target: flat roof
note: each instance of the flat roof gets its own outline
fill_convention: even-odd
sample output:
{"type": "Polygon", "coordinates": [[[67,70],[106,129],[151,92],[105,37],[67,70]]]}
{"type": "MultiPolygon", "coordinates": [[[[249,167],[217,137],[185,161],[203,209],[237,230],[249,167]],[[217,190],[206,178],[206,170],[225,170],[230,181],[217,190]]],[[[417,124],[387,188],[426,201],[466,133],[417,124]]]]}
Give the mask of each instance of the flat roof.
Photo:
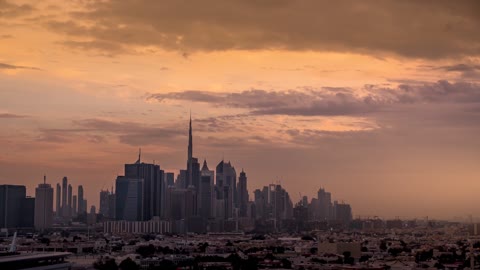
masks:
{"type": "Polygon", "coordinates": [[[50,252],[48,253],[27,253],[15,255],[7,256],[1,256],[0,259],[0,264],[2,263],[6,263],[22,261],[34,261],[46,259],[52,259],[66,257],[72,254],[68,252],[50,252]]]}

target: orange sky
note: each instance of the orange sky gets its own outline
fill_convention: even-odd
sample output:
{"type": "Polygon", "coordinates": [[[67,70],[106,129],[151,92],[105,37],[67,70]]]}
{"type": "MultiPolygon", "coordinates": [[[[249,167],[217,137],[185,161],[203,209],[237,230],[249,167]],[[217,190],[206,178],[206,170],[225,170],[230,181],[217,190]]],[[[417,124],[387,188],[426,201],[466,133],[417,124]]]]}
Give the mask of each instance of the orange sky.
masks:
{"type": "Polygon", "coordinates": [[[321,186],[332,192],[334,199],[351,203],[355,215],[450,218],[454,216],[480,215],[478,209],[480,134],[480,7],[477,1],[383,1],[219,1],[68,1],[0,1],[0,174],[0,183],[25,184],[30,195],[46,172],[50,183],[57,184],[65,174],[75,186],[83,183],[89,203],[98,203],[98,190],[112,185],[117,174],[122,174],[123,163],[135,161],[138,149],[142,147],[144,160],[159,163],[164,170],[176,172],[186,164],[188,113],[191,109],[194,121],[194,156],[207,161],[212,169],[223,157],[247,172],[250,191],[272,182],[282,182],[296,202],[300,194],[312,197],[321,186]]]}

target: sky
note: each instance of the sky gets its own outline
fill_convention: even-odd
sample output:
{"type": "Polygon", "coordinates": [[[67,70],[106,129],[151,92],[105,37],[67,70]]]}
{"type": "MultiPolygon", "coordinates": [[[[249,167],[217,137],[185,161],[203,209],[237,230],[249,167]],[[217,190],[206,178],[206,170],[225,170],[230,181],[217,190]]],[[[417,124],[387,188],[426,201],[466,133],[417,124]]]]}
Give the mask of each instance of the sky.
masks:
{"type": "Polygon", "coordinates": [[[251,199],[254,190],[270,183],[279,183],[287,189],[295,203],[303,195],[313,197],[321,186],[331,192],[333,199],[350,203],[355,217],[443,218],[480,216],[480,53],[480,1],[362,1],[286,0],[126,1],[44,1],[0,0],[0,184],[25,184],[30,196],[45,174],[53,187],[66,175],[74,188],[83,183],[88,204],[98,204],[99,189],[111,188],[117,175],[123,175],[123,164],[134,162],[141,147],[143,162],[154,162],[167,171],[176,172],[186,166],[189,112],[193,117],[194,155],[213,169],[222,159],[230,160],[237,170],[245,169],[251,199]]]}

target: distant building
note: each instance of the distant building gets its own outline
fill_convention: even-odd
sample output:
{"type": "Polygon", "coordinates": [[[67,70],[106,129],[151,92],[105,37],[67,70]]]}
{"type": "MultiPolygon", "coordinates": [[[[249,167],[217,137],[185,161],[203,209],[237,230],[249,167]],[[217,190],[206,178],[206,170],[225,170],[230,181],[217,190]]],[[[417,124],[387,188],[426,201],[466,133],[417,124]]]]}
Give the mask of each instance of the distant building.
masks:
{"type": "Polygon", "coordinates": [[[247,186],[247,180],[246,173],[245,173],[242,168],[242,172],[240,174],[238,182],[238,185],[237,192],[238,190],[239,217],[247,217],[247,211],[249,199],[248,191],[247,186]]]}
{"type": "Polygon", "coordinates": [[[83,187],[84,186],[80,185],[78,187],[78,213],[77,213],[78,215],[86,213],[87,209],[86,201],[84,199],[84,192],[83,187]]]}
{"type": "Polygon", "coordinates": [[[141,234],[150,233],[163,234],[172,232],[171,224],[169,221],[161,220],[157,218],[153,218],[152,220],[146,221],[108,221],[103,223],[104,233],[117,234],[131,233],[134,234],[141,234]]]}
{"type": "Polygon", "coordinates": [[[165,177],[166,185],[167,187],[172,186],[174,186],[175,185],[174,180],[174,173],[170,172],[166,172],[168,173],[165,173],[165,177]]]}
{"type": "Polygon", "coordinates": [[[56,188],[56,209],[55,207],[56,212],[56,216],[58,217],[62,216],[61,205],[61,187],[59,183],[57,183],[56,188]]]}
{"type": "Polygon", "coordinates": [[[141,153],[139,153],[138,160],[132,164],[125,164],[125,177],[131,179],[143,179],[142,210],[142,220],[148,220],[155,216],[162,216],[162,199],[164,187],[163,180],[164,176],[163,175],[164,171],[160,169],[159,165],[145,163],[141,162],[141,153]]]}
{"type": "Polygon", "coordinates": [[[187,189],[169,188],[167,192],[166,202],[166,206],[167,210],[166,217],[169,220],[183,220],[197,215],[196,211],[197,209],[197,201],[196,192],[192,185],[191,187],[187,189]]]}
{"type": "Polygon", "coordinates": [[[336,200],[334,203],[335,220],[344,224],[347,224],[351,222],[352,220],[352,212],[351,208],[349,204],[342,203],[338,203],[336,200]]]}
{"type": "Polygon", "coordinates": [[[217,213],[217,217],[225,219],[233,218],[233,210],[236,205],[236,173],[235,169],[230,162],[226,163],[223,159],[216,167],[216,180],[217,200],[222,201],[224,205],[221,207],[223,211],[222,213],[217,213]]]}
{"type": "Polygon", "coordinates": [[[67,215],[68,217],[72,217],[72,187],[70,183],[68,186],[67,209],[67,215]]]}
{"type": "Polygon", "coordinates": [[[75,217],[77,216],[78,209],[77,202],[77,195],[73,195],[72,198],[72,216],[75,217]]]}
{"type": "Polygon", "coordinates": [[[19,222],[18,227],[23,228],[34,228],[35,203],[36,199],[32,197],[27,197],[22,200],[21,207],[20,218],[19,222]]]}
{"type": "Polygon", "coordinates": [[[143,179],[133,179],[123,176],[118,176],[116,180],[116,204],[115,206],[116,220],[139,221],[143,220],[143,205],[144,183],[143,179]]]}
{"type": "Polygon", "coordinates": [[[35,205],[34,210],[35,208],[34,221],[35,229],[40,230],[51,228],[53,223],[53,189],[50,184],[46,184],[46,179],[44,176],[44,183],[38,185],[35,191],[35,205]]]}
{"type": "Polygon", "coordinates": [[[214,171],[209,170],[205,159],[201,172],[200,181],[200,185],[198,195],[198,202],[199,216],[205,219],[209,219],[213,216],[212,213],[213,202],[212,201],[214,181],[214,171]]]}
{"type": "Polygon", "coordinates": [[[68,189],[68,180],[66,176],[62,178],[62,203],[61,207],[62,211],[62,217],[67,217],[68,215],[68,207],[67,203],[68,189]]]}
{"type": "Polygon", "coordinates": [[[0,228],[17,228],[21,226],[22,205],[26,197],[26,187],[18,185],[0,185],[0,228]]]}

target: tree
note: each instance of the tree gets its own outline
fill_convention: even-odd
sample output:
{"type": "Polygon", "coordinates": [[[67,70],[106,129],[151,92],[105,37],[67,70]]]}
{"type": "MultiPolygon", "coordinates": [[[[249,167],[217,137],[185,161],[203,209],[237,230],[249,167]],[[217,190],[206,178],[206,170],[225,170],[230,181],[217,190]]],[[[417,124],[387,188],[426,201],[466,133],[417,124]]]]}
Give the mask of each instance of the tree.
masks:
{"type": "Polygon", "coordinates": [[[131,259],[130,258],[126,258],[126,259],[122,261],[119,265],[119,269],[122,270],[136,270],[140,269],[140,266],[131,259]]]}
{"type": "Polygon", "coordinates": [[[118,270],[118,266],[113,258],[105,259],[101,258],[94,262],[93,265],[94,269],[101,270],[118,270]]]}

